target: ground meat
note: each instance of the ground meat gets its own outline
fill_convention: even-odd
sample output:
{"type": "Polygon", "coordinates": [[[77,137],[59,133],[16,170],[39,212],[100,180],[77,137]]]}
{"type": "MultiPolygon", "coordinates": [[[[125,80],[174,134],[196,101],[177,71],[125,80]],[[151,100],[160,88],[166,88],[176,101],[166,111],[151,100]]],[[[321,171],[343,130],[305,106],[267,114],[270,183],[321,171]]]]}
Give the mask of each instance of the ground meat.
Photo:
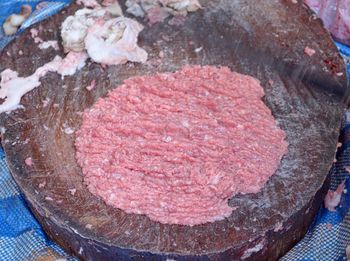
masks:
{"type": "Polygon", "coordinates": [[[128,213],[145,214],[152,220],[170,224],[195,225],[224,219],[230,215],[233,209],[228,204],[228,199],[238,193],[256,193],[261,189],[269,178],[276,170],[282,157],[287,151],[286,135],[277,125],[269,109],[261,100],[264,94],[263,89],[257,80],[251,77],[232,72],[226,67],[218,68],[210,66],[194,66],[185,68],[177,72],[130,78],[122,85],[110,92],[107,98],[99,99],[94,106],[84,112],[82,125],[76,136],[77,160],[82,169],[85,182],[91,193],[102,198],[105,202],[128,213]]]}

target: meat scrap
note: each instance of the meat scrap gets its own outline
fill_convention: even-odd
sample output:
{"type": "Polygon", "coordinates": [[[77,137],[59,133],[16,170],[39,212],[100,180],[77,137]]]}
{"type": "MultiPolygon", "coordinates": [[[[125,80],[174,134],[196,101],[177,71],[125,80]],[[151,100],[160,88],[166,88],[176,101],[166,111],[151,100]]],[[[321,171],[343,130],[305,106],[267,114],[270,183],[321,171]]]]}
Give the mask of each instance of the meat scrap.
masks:
{"type": "Polygon", "coordinates": [[[96,80],[92,80],[90,84],[91,85],[86,86],[86,88],[89,92],[90,91],[95,88],[96,84],[96,80]]]}
{"type": "Polygon", "coordinates": [[[40,188],[44,188],[46,185],[46,181],[42,181],[44,182],[39,183],[38,187],[40,188]]]}
{"type": "Polygon", "coordinates": [[[57,69],[56,72],[62,76],[62,77],[70,75],[75,75],[76,71],[82,69],[85,65],[88,58],[88,56],[86,52],[76,52],[70,51],[66,56],[61,62],[61,63],[57,69]]]}
{"type": "Polygon", "coordinates": [[[39,32],[38,31],[37,29],[33,28],[31,30],[30,28],[31,37],[33,38],[37,37],[39,32]]]}
{"type": "Polygon", "coordinates": [[[269,109],[261,99],[265,94],[257,79],[233,72],[227,67],[218,68],[211,66],[191,66],[174,73],[164,73],[151,76],[140,76],[129,79],[109,93],[108,97],[99,99],[93,106],[84,112],[81,127],[76,133],[77,162],[82,168],[85,183],[91,193],[103,199],[107,204],[130,213],[147,215],[151,220],[168,224],[194,225],[221,220],[231,215],[234,209],[228,205],[228,199],[239,193],[257,193],[278,168],[281,159],[287,151],[286,133],[278,127],[269,109]]]}
{"type": "Polygon", "coordinates": [[[186,16],[190,12],[194,12],[201,8],[201,6],[198,0],[127,0],[125,4],[127,7],[127,12],[137,17],[147,17],[151,25],[157,22],[161,22],[169,16],[171,15],[176,16],[186,16]]]}
{"type": "Polygon", "coordinates": [[[137,38],[139,33],[143,30],[143,26],[136,21],[132,19],[124,17],[119,17],[117,18],[100,23],[96,22],[93,26],[89,28],[89,32],[85,39],[85,47],[89,56],[93,61],[104,64],[109,65],[123,64],[128,61],[135,62],[146,63],[148,55],[146,51],[137,45],[137,38]]]}
{"type": "Polygon", "coordinates": [[[59,50],[59,46],[57,41],[55,40],[50,40],[48,41],[44,41],[42,42],[37,46],[41,49],[47,49],[51,47],[52,48],[55,50],[59,50]]]}
{"type": "Polygon", "coordinates": [[[29,157],[25,159],[25,164],[28,166],[32,166],[33,164],[32,158],[30,157],[29,157]]]}
{"type": "Polygon", "coordinates": [[[1,80],[0,87],[1,85],[0,94],[0,98],[5,99],[0,106],[0,113],[2,112],[9,111],[17,109],[20,103],[20,100],[23,95],[36,87],[40,85],[38,77],[32,76],[24,78],[22,77],[18,77],[18,73],[9,69],[5,69],[1,74],[1,80]]]}
{"type": "Polygon", "coordinates": [[[304,53],[311,57],[312,56],[317,52],[313,49],[307,46],[306,46],[304,50],[304,53]]]}
{"type": "Polygon", "coordinates": [[[82,52],[83,53],[77,53],[71,52],[63,59],[59,56],[57,56],[51,61],[38,68],[32,75],[25,77],[19,77],[17,72],[10,69],[6,69],[0,73],[1,78],[0,87],[0,98],[5,99],[5,100],[0,106],[0,113],[17,109],[20,103],[21,97],[33,89],[41,85],[40,78],[45,76],[49,72],[56,72],[62,75],[62,76],[74,74],[77,70],[83,67],[87,58],[87,54],[82,52]]]}
{"type": "Polygon", "coordinates": [[[62,24],[61,31],[62,43],[64,47],[65,52],[73,51],[80,52],[84,50],[85,48],[84,40],[88,32],[89,27],[93,25],[98,19],[102,19],[106,14],[106,10],[100,8],[95,10],[91,9],[83,8],[85,9],[80,9],[72,16],[67,17],[62,24]]]}
{"type": "Polygon", "coordinates": [[[337,188],[335,191],[329,190],[324,200],[325,208],[326,208],[331,211],[335,211],[335,208],[339,205],[341,198],[343,192],[345,187],[345,181],[343,181],[337,188]]]}
{"type": "Polygon", "coordinates": [[[31,36],[33,39],[35,43],[42,43],[43,41],[38,35],[39,31],[37,29],[33,28],[31,29],[30,30],[31,36]]]}
{"type": "Polygon", "coordinates": [[[115,2],[105,7],[90,9],[85,8],[77,11],[74,16],[70,16],[66,18],[62,25],[61,35],[63,40],[63,45],[66,52],[71,51],[80,52],[86,50],[89,56],[93,61],[107,65],[113,65],[126,63],[128,61],[145,63],[147,59],[147,52],[137,45],[138,34],[143,30],[143,26],[135,20],[121,16],[122,14],[118,2],[115,2]],[[116,16],[118,18],[112,18],[116,16]]]}
{"type": "Polygon", "coordinates": [[[76,191],[76,189],[74,188],[72,189],[68,189],[68,191],[73,197],[75,195],[76,191]]]}

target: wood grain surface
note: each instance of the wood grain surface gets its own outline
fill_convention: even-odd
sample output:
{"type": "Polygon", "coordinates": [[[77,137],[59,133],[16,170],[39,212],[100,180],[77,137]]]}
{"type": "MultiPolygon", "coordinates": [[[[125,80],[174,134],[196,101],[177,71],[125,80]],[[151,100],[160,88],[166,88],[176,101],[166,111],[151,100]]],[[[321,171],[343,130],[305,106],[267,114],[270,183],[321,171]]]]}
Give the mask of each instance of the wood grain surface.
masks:
{"type": "MultiPolygon", "coordinates": [[[[204,8],[188,17],[184,26],[169,26],[167,22],[145,27],[139,38],[139,44],[149,52],[150,58],[147,64],[129,64],[104,68],[89,61],[86,67],[73,76],[62,78],[55,73],[49,73],[42,80],[42,85],[22,98],[23,109],[0,115],[0,125],[6,129],[1,139],[10,169],[33,212],[50,236],[69,252],[84,260],[233,260],[246,258],[252,260],[275,260],[286,252],[302,237],[321,203],[327,187],[327,175],[334,157],[342,113],[348,102],[345,65],[330,37],[320,22],[305,6],[285,0],[256,1],[242,0],[210,0],[201,2],[204,8]],[[131,76],[179,70],[184,64],[225,65],[235,71],[253,76],[259,79],[266,92],[264,100],[281,126],[286,131],[289,144],[289,152],[283,159],[278,170],[259,193],[234,196],[228,204],[239,207],[230,217],[222,221],[191,227],[156,223],[143,215],[130,215],[106,205],[103,201],[91,194],[83,184],[82,173],[75,160],[74,135],[65,133],[66,128],[78,129],[81,122],[81,112],[91,106],[99,98],[131,76]],[[316,54],[310,57],[303,52],[306,46],[316,50],[316,54]],[[92,80],[96,80],[96,87],[90,91],[85,88],[92,80]],[[32,157],[33,165],[29,167],[23,163],[27,157],[32,157]],[[158,57],[160,51],[164,51],[164,59],[158,57]],[[46,98],[50,99],[47,106],[42,103],[46,98]],[[70,189],[77,189],[73,196],[70,189]],[[200,52],[194,50],[203,47],[200,52]]],[[[63,55],[62,46],[58,52],[52,49],[40,50],[27,31],[1,53],[0,71],[10,68],[18,71],[20,76],[26,76],[57,55],[63,55]]],[[[74,4],[59,14],[34,26],[44,40],[59,40],[59,26],[66,16],[79,8],[74,4]]]]}

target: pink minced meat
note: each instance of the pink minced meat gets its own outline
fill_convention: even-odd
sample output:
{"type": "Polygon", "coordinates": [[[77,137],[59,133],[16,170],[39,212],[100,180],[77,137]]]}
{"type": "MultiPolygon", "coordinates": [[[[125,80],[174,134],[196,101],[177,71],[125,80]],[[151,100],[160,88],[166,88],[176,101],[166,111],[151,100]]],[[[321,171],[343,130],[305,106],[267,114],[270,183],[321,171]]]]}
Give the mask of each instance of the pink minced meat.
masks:
{"type": "Polygon", "coordinates": [[[288,144],[285,140],[285,132],[278,127],[269,109],[261,99],[265,93],[258,81],[252,77],[232,72],[226,67],[194,66],[184,68],[177,72],[130,78],[122,85],[110,92],[107,98],[99,99],[94,106],[84,112],[82,126],[77,133],[76,144],[78,162],[82,168],[84,179],[91,193],[102,198],[105,202],[128,213],[145,214],[152,220],[170,224],[195,225],[224,219],[232,213],[233,209],[228,204],[228,199],[239,193],[256,193],[261,189],[269,178],[277,169],[282,156],[286,153],[288,144]]]}

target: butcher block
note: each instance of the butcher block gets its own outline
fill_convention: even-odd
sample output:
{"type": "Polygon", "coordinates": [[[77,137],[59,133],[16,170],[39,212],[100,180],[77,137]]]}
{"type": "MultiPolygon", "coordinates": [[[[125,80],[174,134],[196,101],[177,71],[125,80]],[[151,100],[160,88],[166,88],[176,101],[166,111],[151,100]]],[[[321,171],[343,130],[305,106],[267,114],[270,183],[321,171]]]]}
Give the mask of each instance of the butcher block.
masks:
{"type": "MultiPolygon", "coordinates": [[[[42,85],[24,96],[21,101],[23,108],[0,115],[0,122],[3,132],[1,140],[12,175],[21,189],[30,208],[49,236],[67,251],[83,260],[277,260],[302,238],[320,205],[328,188],[327,175],[334,158],[342,115],[348,103],[347,77],[344,63],[329,35],[323,27],[321,21],[303,4],[288,0],[253,1],[245,0],[202,0],[203,8],[187,17],[184,25],[169,25],[167,21],[150,26],[140,19],[145,26],[139,37],[139,45],[149,53],[149,62],[143,64],[131,63],[107,67],[91,62],[73,76],[62,77],[55,73],[49,73],[41,79],[42,85]],[[100,199],[89,192],[83,182],[82,172],[75,159],[75,131],[79,129],[83,110],[92,106],[95,101],[130,77],[179,70],[182,65],[201,65],[228,66],[231,70],[258,78],[265,91],[264,102],[271,110],[279,125],[287,133],[288,152],[281,161],[279,167],[260,192],[254,194],[236,195],[229,200],[229,205],[236,208],[229,217],[221,221],[192,226],[170,225],[154,222],[144,215],[129,214],[107,205],[100,199]],[[316,51],[311,57],[304,53],[306,46],[316,51]],[[85,89],[94,79],[97,85],[91,90],[85,89]],[[160,61],[158,56],[160,51],[165,55],[160,61]],[[30,156],[32,164],[24,164],[30,156]]],[[[20,76],[31,74],[38,67],[51,60],[57,55],[64,55],[63,50],[39,49],[28,30],[5,49],[0,55],[0,71],[9,68],[18,71],[20,76]]],[[[63,20],[81,7],[73,4],[60,13],[34,26],[39,30],[44,40],[60,40],[59,28],[63,20]]]]}

